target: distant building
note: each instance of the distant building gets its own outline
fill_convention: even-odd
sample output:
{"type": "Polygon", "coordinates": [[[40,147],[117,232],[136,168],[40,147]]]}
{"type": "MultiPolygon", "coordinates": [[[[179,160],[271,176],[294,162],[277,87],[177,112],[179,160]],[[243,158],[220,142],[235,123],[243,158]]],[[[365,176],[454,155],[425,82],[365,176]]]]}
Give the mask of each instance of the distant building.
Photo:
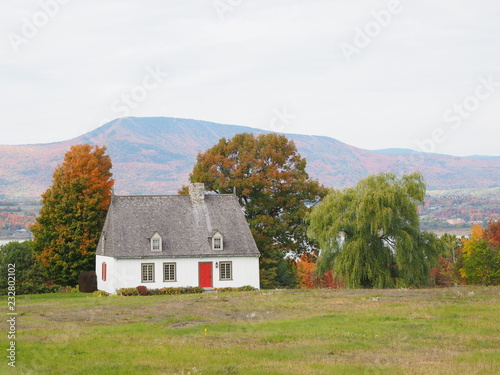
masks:
{"type": "Polygon", "coordinates": [[[220,195],[204,194],[204,184],[197,183],[190,185],[190,195],[140,196],[113,196],[96,252],[96,271],[99,289],[114,294],[117,289],[142,285],[152,288],[197,286],[207,288],[240,287],[247,284],[260,289],[259,272],[259,252],[237,199],[235,195],[220,195]]]}
{"type": "Polygon", "coordinates": [[[447,220],[447,223],[452,225],[456,225],[465,223],[465,220],[461,219],[451,219],[447,220]]]}

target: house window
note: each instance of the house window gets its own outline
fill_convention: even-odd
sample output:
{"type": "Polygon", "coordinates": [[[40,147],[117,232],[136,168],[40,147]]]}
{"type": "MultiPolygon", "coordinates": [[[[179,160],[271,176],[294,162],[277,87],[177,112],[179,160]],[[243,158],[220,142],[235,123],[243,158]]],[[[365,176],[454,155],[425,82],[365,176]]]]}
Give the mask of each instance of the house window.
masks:
{"type": "Polygon", "coordinates": [[[151,251],[157,252],[161,252],[162,250],[162,240],[161,236],[157,233],[155,233],[151,238],[151,251]]]}
{"type": "Polygon", "coordinates": [[[213,235],[212,240],[212,249],[215,250],[223,250],[223,239],[222,235],[218,232],[217,232],[213,235]]]}
{"type": "Polygon", "coordinates": [[[222,239],[220,238],[214,238],[214,249],[218,250],[222,248],[222,239]]]}
{"type": "Polygon", "coordinates": [[[220,276],[220,280],[232,280],[232,262],[220,262],[219,264],[220,276]]]}
{"type": "Polygon", "coordinates": [[[102,264],[102,280],[105,281],[106,281],[107,275],[107,265],[104,261],[102,264]]]}
{"type": "Polygon", "coordinates": [[[176,263],[165,263],[163,264],[164,270],[164,282],[171,282],[176,281],[176,263]]]}
{"type": "Polygon", "coordinates": [[[154,264],[152,263],[143,263],[142,265],[141,263],[142,273],[141,278],[143,283],[152,282],[154,282],[154,264]]]}
{"type": "Polygon", "coordinates": [[[156,238],[153,239],[152,250],[155,251],[159,251],[160,249],[160,239],[156,238]]]}

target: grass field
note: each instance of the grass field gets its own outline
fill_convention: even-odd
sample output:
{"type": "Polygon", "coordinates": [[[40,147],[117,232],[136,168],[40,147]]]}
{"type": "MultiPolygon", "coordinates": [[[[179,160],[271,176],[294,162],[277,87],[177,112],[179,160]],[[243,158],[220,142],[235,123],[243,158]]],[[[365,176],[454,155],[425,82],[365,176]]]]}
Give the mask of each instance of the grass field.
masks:
{"type": "MultiPolygon", "coordinates": [[[[79,293],[23,296],[17,298],[16,368],[9,368],[5,355],[1,374],[117,374],[221,375],[248,374],[427,374],[500,374],[500,287],[463,287],[449,289],[411,290],[277,290],[248,292],[208,293],[197,295],[132,297],[99,297],[79,293]]],[[[4,334],[4,347],[8,348],[8,340],[4,334]]]]}

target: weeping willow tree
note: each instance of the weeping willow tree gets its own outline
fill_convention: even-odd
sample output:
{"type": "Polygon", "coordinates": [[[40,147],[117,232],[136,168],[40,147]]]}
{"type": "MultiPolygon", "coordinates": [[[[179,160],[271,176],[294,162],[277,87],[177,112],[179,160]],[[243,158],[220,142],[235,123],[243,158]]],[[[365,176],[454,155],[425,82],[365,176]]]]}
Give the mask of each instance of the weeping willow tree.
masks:
{"type": "Polygon", "coordinates": [[[332,190],[320,205],[314,208],[308,218],[309,222],[308,235],[319,243],[321,248],[321,256],[318,262],[318,271],[322,273],[332,268],[337,276],[344,278],[348,287],[374,287],[379,288],[392,287],[397,285],[420,286],[428,284],[431,268],[437,261],[438,253],[442,251],[439,239],[434,234],[420,231],[418,211],[418,206],[423,204],[426,190],[422,175],[415,173],[398,178],[393,174],[384,173],[377,175],[373,175],[359,182],[355,187],[340,191],[332,190]]]}

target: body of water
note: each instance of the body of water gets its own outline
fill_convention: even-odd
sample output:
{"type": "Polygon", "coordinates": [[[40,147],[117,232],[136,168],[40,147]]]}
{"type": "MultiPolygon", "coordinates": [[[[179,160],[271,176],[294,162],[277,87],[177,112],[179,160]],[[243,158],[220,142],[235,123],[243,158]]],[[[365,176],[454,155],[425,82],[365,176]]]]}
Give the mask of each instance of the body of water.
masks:
{"type": "Polygon", "coordinates": [[[3,245],[4,245],[10,242],[16,241],[21,242],[26,241],[23,239],[18,239],[8,240],[4,240],[0,239],[0,246],[3,245]]]}

